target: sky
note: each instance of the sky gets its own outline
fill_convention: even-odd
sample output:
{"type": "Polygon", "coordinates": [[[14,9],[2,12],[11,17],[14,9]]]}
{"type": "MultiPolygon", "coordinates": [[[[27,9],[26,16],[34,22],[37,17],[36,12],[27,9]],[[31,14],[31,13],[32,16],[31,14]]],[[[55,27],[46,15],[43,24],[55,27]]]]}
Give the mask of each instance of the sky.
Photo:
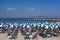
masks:
{"type": "Polygon", "coordinates": [[[60,0],[0,0],[0,17],[3,18],[1,17],[5,18],[3,17],[8,18],[19,18],[32,17],[57,17],[58,18],[59,17],[60,19],[60,0]]]}

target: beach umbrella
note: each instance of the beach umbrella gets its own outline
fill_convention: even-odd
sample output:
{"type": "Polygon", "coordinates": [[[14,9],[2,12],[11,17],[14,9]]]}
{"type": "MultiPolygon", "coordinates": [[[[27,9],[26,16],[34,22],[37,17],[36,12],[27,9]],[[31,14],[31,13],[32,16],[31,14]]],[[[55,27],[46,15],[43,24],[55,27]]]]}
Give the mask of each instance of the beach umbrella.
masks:
{"type": "Polygon", "coordinates": [[[42,22],[41,27],[44,27],[45,25],[45,23],[43,23],[42,22]]]}
{"type": "Polygon", "coordinates": [[[30,26],[28,25],[25,27],[30,28],[30,26]]]}
{"type": "Polygon", "coordinates": [[[24,23],[22,27],[21,25],[21,33],[24,34],[25,34],[25,29],[26,25],[24,23]]]}
{"type": "Polygon", "coordinates": [[[58,26],[55,24],[51,25],[53,26],[53,36],[56,36],[54,37],[58,36],[58,26]]]}
{"type": "Polygon", "coordinates": [[[56,24],[56,30],[59,36],[60,36],[60,24],[56,24]]]}
{"type": "Polygon", "coordinates": [[[14,25],[17,29],[19,26],[19,24],[18,23],[14,23],[14,25]]]}
{"type": "Polygon", "coordinates": [[[4,27],[2,26],[4,25],[0,25],[0,28],[4,27]]]}
{"type": "Polygon", "coordinates": [[[3,23],[0,24],[3,25],[3,23]]]}
{"type": "Polygon", "coordinates": [[[27,32],[32,31],[30,29],[30,25],[26,25],[25,30],[27,32]]]}
{"type": "Polygon", "coordinates": [[[60,29],[60,24],[58,24],[58,28],[60,29]]]}
{"type": "Polygon", "coordinates": [[[48,25],[45,25],[45,28],[46,30],[50,28],[49,27],[48,25]]]}
{"type": "Polygon", "coordinates": [[[33,27],[36,27],[36,23],[35,24],[34,22],[33,27]]]}
{"type": "Polygon", "coordinates": [[[32,33],[33,32],[36,32],[36,23],[34,23],[31,28],[32,33]]]}
{"type": "Polygon", "coordinates": [[[3,32],[3,27],[4,26],[0,25],[0,32],[3,32]]]}
{"type": "Polygon", "coordinates": [[[3,23],[1,23],[0,26],[2,32],[5,33],[6,29],[7,28],[5,28],[3,23]]]}
{"type": "Polygon", "coordinates": [[[7,24],[5,24],[3,25],[6,30],[8,29],[9,25],[7,24]]]}
{"type": "Polygon", "coordinates": [[[10,28],[13,28],[14,27],[12,23],[10,26],[10,28]]]}
{"type": "Polygon", "coordinates": [[[21,27],[25,28],[26,26],[26,24],[22,24],[24,25],[21,27]]]}
{"type": "Polygon", "coordinates": [[[24,26],[22,25],[24,24],[20,24],[20,27],[24,26]]]}

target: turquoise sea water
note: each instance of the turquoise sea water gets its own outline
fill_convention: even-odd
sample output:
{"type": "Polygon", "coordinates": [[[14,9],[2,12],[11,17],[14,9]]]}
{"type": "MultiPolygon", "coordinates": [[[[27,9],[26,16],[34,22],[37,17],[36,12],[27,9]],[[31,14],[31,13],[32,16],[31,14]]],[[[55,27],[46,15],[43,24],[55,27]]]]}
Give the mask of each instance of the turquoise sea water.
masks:
{"type": "Polygon", "coordinates": [[[60,22],[60,20],[54,20],[56,19],[52,20],[54,19],[43,19],[37,18],[39,19],[33,18],[0,18],[0,22],[7,23],[16,23],[14,22],[21,23],[28,23],[26,22],[32,23],[43,22],[60,22]]]}

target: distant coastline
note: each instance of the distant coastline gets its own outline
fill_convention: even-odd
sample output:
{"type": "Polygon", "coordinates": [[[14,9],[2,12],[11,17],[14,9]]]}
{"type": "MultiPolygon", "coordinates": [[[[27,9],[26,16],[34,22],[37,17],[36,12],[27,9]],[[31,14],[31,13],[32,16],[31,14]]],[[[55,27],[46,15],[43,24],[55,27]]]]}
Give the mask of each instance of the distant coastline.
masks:
{"type": "MultiPolygon", "coordinates": [[[[28,19],[39,20],[52,20],[50,19],[55,20],[60,20],[60,18],[2,18],[3,19],[28,19]]],[[[1,19],[1,18],[0,18],[0,19],[1,19]]]]}

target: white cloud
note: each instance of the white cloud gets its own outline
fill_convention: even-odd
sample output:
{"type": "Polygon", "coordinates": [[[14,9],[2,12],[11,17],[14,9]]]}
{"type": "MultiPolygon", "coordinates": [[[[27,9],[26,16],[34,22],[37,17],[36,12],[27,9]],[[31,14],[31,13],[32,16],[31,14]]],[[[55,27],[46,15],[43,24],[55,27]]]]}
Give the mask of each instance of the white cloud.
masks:
{"type": "Polygon", "coordinates": [[[16,10],[16,8],[7,8],[5,9],[11,11],[12,10],[16,10]]]}
{"type": "Polygon", "coordinates": [[[26,9],[26,11],[34,11],[36,9],[34,8],[30,8],[26,9]]]}

